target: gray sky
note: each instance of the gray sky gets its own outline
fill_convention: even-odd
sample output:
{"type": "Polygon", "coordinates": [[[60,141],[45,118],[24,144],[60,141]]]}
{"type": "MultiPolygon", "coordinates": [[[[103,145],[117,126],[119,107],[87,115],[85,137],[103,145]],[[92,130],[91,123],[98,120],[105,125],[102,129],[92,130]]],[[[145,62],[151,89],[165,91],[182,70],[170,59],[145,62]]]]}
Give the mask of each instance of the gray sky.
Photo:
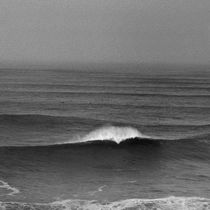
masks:
{"type": "Polygon", "coordinates": [[[147,62],[186,63],[210,64],[210,0],[0,0],[0,62],[55,63],[88,62],[147,62]]]}

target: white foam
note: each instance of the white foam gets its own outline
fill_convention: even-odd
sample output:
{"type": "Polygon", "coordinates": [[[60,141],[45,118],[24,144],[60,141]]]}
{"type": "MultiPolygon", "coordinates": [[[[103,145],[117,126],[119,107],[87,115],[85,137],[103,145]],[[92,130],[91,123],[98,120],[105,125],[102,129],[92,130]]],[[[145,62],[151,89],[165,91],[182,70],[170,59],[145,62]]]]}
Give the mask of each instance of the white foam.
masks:
{"type": "Polygon", "coordinates": [[[121,210],[130,209],[149,210],[153,209],[162,210],[210,210],[210,199],[195,197],[175,197],[171,196],[171,197],[156,199],[131,199],[119,201],[108,203],[103,203],[103,204],[96,201],[73,200],[68,200],[59,202],[55,202],[52,204],[59,204],[65,207],[66,210],[74,209],[97,210],[121,210]]]}
{"type": "Polygon", "coordinates": [[[162,198],[158,199],[129,199],[120,201],[110,202],[105,202],[101,203],[97,201],[79,200],[77,199],[73,200],[69,200],[57,201],[50,203],[31,203],[9,202],[0,202],[0,210],[11,209],[9,210],[26,209],[30,210],[39,209],[45,209],[68,210],[76,209],[85,210],[125,210],[127,209],[150,210],[154,209],[159,210],[210,210],[210,199],[195,197],[175,197],[171,196],[171,197],[162,198]]]}
{"type": "Polygon", "coordinates": [[[10,195],[11,196],[19,193],[20,192],[17,188],[10,186],[7,182],[0,180],[0,188],[5,189],[9,191],[9,193],[2,195],[0,195],[1,196],[10,195]]]}
{"type": "Polygon", "coordinates": [[[111,140],[117,142],[115,143],[119,143],[122,141],[126,139],[134,138],[138,137],[139,138],[151,138],[148,136],[144,135],[139,131],[135,128],[131,127],[127,127],[109,126],[105,126],[92,131],[80,139],[80,141],[86,142],[84,141],[105,140],[111,140]]]}
{"type": "Polygon", "coordinates": [[[96,191],[90,191],[89,194],[93,196],[94,195],[99,192],[102,192],[104,190],[102,189],[106,187],[106,185],[102,185],[104,186],[100,186],[96,191]]]}

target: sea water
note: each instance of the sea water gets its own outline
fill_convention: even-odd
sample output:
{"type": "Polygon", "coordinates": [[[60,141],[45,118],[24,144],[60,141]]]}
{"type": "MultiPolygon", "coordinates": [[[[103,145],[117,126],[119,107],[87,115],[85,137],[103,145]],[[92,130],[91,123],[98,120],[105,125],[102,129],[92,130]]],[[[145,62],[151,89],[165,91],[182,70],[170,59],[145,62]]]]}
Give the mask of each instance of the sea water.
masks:
{"type": "Polygon", "coordinates": [[[150,72],[138,70],[132,71],[122,71],[48,70],[14,70],[6,69],[0,71],[0,209],[80,209],[130,209],[210,209],[210,162],[210,73],[206,71],[171,71],[150,72]]]}

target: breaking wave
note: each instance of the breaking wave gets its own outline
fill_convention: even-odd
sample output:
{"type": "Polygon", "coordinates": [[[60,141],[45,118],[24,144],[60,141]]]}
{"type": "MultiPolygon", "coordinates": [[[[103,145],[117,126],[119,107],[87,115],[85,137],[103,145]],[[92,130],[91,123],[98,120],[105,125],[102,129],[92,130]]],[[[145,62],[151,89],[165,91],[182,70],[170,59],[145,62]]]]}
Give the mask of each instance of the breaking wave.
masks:
{"type": "Polygon", "coordinates": [[[104,141],[105,140],[110,140],[115,142],[119,144],[121,142],[127,139],[132,139],[136,138],[143,139],[151,139],[152,137],[145,135],[144,135],[139,131],[135,128],[131,127],[124,127],[110,126],[106,126],[97,129],[89,133],[83,137],[81,138],[81,142],[84,142],[98,140],[104,141]]]}
{"type": "Polygon", "coordinates": [[[115,146],[120,148],[121,146],[146,145],[168,145],[172,146],[173,145],[192,146],[196,146],[200,147],[204,144],[210,145],[210,134],[209,132],[201,134],[189,136],[181,138],[177,138],[171,139],[154,136],[150,136],[142,134],[139,130],[133,127],[113,126],[103,126],[88,133],[82,136],[78,136],[68,141],[49,144],[21,145],[17,145],[0,146],[0,150],[2,148],[30,149],[29,148],[35,149],[46,148],[75,148],[96,146],[103,147],[110,146],[115,146]]]}

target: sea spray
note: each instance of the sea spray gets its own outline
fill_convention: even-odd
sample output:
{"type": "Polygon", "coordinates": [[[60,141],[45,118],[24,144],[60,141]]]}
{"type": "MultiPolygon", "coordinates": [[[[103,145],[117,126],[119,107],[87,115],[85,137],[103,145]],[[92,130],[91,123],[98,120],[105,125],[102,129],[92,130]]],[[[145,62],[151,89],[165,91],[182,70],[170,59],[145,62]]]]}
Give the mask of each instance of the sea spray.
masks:
{"type": "Polygon", "coordinates": [[[111,140],[117,142],[115,143],[119,143],[122,141],[127,139],[138,138],[149,138],[149,136],[144,135],[139,131],[135,128],[131,127],[127,127],[109,126],[105,126],[103,127],[102,127],[92,131],[83,137],[82,136],[82,141],[86,141],[103,140],[111,140]]]}

